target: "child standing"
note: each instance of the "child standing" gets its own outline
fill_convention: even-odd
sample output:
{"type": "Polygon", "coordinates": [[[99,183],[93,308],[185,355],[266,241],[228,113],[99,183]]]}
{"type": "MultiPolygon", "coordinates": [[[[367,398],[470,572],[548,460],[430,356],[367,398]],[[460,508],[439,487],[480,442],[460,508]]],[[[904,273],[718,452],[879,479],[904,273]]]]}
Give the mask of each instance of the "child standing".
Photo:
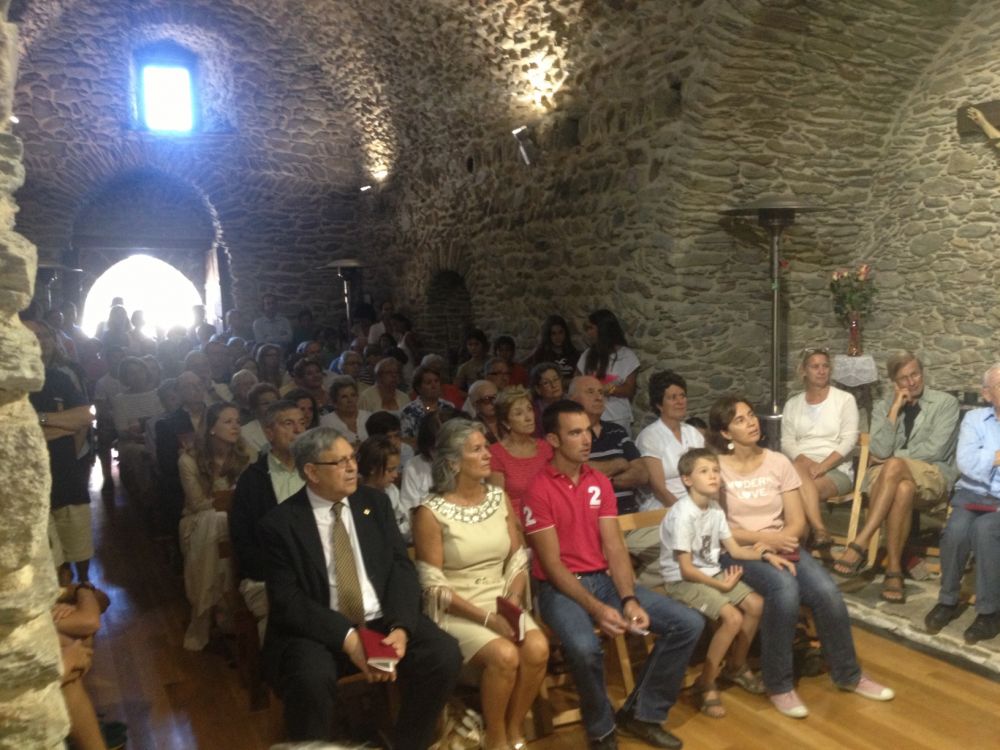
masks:
{"type": "Polygon", "coordinates": [[[741,580],[743,569],[735,565],[723,571],[719,563],[722,545],[733,559],[767,561],[777,568],[786,568],[794,574],[794,564],[777,555],[765,545],[741,547],[732,537],[724,512],[717,502],[721,485],[721,475],[717,456],[708,448],[696,448],[685,452],[678,464],[678,471],[689,495],[677,502],[663,520],[660,528],[661,550],[660,565],[667,595],[702,613],[715,624],[716,630],[708,648],[703,670],[695,685],[702,712],[713,719],[725,716],[716,681],[719,676],[754,694],[764,693],[762,681],[746,665],[747,653],[758,627],[763,609],[763,599],[741,580]],[[726,671],[721,671],[722,659],[726,657],[726,671]]]}

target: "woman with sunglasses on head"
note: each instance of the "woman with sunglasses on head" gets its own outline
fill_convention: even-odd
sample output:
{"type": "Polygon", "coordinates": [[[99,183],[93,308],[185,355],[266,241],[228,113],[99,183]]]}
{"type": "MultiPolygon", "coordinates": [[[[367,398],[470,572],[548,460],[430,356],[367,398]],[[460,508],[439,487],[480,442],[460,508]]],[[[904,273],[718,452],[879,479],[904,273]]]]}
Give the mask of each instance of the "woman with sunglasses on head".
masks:
{"type": "Polygon", "coordinates": [[[500,427],[495,405],[498,394],[497,386],[489,380],[477,380],[470,386],[465,411],[485,427],[485,434],[488,444],[492,445],[500,439],[500,427]]]}
{"type": "Polygon", "coordinates": [[[791,460],[802,482],[800,489],[805,517],[812,530],[813,548],[828,551],[833,539],[824,525],[820,509],[821,501],[850,492],[855,481],[850,456],[858,439],[858,410],[853,395],[831,386],[831,361],[827,349],[812,348],[804,350],[798,369],[806,390],[789,398],[784,407],[782,417],[781,451],[791,460]]]}
{"type": "Polygon", "coordinates": [[[489,483],[506,490],[516,514],[515,519],[520,519],[523,497],[534,478],[552,458],[553,449],[545,439],[536,437],[535,415],[529,392],[521,386],[513,386],[501,391],[496,401],[496,411],[501,430],[501,440],[489,447],[492,459],[489,483]]]}
{"type": "Polygon", "coordinates": [[[839,589],[822,565],[799,547],[807,529],[799,490],[801,482],[788,457],[760,446],[760,423],[750,403],[740,396],[725,396],[714,403],[709,414],[709,444],[718,451],[723,487],[719,497],[736,543],[756,549],[762,559],[734,561],[725,554],[720,561],[723,569],[739,564],[743,580],[765,599],[761,630],[761,675],[771,702],[780,713],[793,718],[805,718],[809,713],[794,689],[793,644],[801,604],[812,609],[824,656],[830,668],[830,676],[837,687],[875,701],[891,700],[895,693],[863,674],[856,656],[849,616],[839,589]],[[776,569],[766,559],[775,553],[795,563],[794,570],[776,569]]]}

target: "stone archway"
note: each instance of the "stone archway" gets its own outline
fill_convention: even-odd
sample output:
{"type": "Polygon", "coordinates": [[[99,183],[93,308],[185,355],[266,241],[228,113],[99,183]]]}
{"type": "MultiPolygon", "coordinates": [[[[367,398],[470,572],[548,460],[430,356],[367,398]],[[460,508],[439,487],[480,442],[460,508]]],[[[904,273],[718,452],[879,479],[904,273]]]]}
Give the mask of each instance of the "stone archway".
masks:
{"type": "Polygon", "coordinates": [[[425,350],[444,353],[452,370],[465,358],[464,349],[464,333],[467,327],[473,324],[473,315],[471,298],[462,275],[452,270],[443,270],[436,273],[431,280],[428,289],[423,328],[425,336],[425,350]]]}
{"type": "Polygon", "coordinates": [[[142,169],[125,173],[106,183],[78,212],[73,223],[71,241],[73,257],[69,260],[83,269],[85,273],[81,297],[86,297],[92,284],[113,266],[137,254],[150,256],[177,270],[193,284],[203,302],[213,309],[221,296],[219,275],[225,278],[224,286],[228,286],[228,262],[224,251],[220,262],[221,228],[214,209],[201,192],[185,182],[156,170],[142,169]]]}

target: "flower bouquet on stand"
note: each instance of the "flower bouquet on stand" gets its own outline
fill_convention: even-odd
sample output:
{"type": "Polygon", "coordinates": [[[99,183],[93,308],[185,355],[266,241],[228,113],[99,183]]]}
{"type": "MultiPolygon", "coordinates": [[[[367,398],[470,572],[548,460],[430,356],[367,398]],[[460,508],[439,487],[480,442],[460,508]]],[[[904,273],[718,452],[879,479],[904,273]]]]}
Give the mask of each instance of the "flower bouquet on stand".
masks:
{"type": "Polygon", "coordinates": [[[849,335],[848,356],[858,356],[862,354],[861,336],[862,320],[873,312],[877,289],[872,278],[872,267],[868,264],[862,264],[856,270],[846,269],[839,269],[833,272],[830,284],[830,288],[833,298],[834,312],[838,319],[848,327],[849,335]]]}

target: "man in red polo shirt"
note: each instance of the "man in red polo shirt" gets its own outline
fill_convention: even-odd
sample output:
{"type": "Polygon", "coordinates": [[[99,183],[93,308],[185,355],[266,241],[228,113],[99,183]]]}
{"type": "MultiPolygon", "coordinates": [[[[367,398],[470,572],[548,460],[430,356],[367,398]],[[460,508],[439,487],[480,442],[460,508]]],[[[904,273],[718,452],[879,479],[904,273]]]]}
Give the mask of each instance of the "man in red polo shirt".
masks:
{"type": "Polygon", "coordinates": [[[524,499],[523,515],[524,529],[535,552],[533,574],[540,579],[539,600],[540,615],[559,637],[580,698],[582,716],[592,750],[614,750],[617,746],[615,727],[656,747],[676,749],[682,746],[681,740],[661,727],[671,706],[675,703],[690,656],[704,626],[704,620],[694,609],[636,586],[629,556],[619,535],[615,492],[607,476],[587,466],[591,445],[590,420],[581,404],[563,399],[549,406],[543,414],[543,429],[554,450],[553,460],[535,478],[524,499]],[[657,634],[656,644],[623,708],[615,716],[605,690],[602,647],[593,630],[595,626],[610,636],[647,630],[657,634]]]}

